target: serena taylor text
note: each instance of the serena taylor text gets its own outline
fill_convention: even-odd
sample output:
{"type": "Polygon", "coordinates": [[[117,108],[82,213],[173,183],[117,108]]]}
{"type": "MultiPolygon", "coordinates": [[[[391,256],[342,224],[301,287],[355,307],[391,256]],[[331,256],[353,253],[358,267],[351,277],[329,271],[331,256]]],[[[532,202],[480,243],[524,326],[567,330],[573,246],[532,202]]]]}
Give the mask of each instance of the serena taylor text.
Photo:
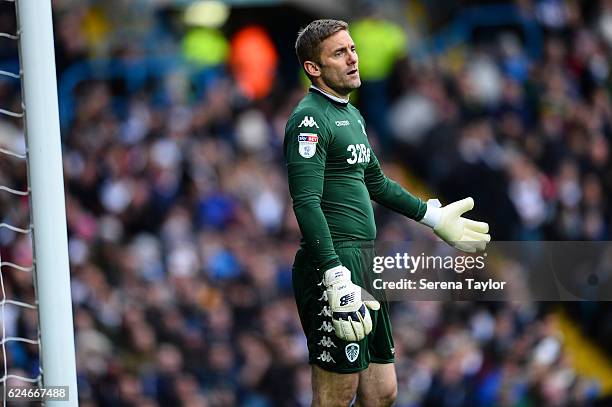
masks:
{"type": "Polygon", "coordinates": [[[403,278],[398,281],[388,281],[378,278],[373,281],[373,285],[375,289],[390,290],[462,290],[464,289],[480,291],[495,290],[503,290],[508,282],[502,281],[496,281],[492,279],[482,281],[471,278],[467,278],[463,281],[431,281],[425,278],[414,280],[403,278]]]}

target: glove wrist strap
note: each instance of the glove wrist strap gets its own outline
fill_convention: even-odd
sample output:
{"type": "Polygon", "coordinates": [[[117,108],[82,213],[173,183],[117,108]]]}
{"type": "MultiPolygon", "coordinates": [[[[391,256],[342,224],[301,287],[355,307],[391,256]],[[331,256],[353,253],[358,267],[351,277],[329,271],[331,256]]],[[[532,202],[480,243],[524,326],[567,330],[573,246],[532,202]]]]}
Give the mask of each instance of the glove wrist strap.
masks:
{"type": "Polygon", "coordinates": [[[324,274],[323,281],[325,286],[328,287],[335,284],[346,281],[350,281],[351,277],[350,272],[346,267],[342,266],[337,266],[327,270],[324,274]]]}
{"type": "Polygon", "coordinates": [[[434,229],[438,226],[442,217],[442,213],[441,204],[438,199],[429,199],[426,204],[427,204],[427,209],[423,217],[420,221],[420,223],[424,224],[434,229]]]}

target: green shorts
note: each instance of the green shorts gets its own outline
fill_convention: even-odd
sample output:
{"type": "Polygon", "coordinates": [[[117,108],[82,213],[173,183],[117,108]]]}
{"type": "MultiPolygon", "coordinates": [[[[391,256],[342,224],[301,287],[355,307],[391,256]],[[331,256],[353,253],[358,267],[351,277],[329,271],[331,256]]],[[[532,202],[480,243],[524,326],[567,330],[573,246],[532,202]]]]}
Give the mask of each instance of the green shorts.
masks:
{"type": "MultiPolygon", "coordinates": [[[[394,363],[394,349],[388,303],[382,301],[380,311],[370,311],[373,323],[372,332],[363,340],[356,342],[343,341],[335,335],[328,303],[319,275],[313,266],[305,249],[301,248],[296,254],[293,270],[293,289],[302,326],[306,336],[309,353],[309,363],[318,365],[323,369],[339,373],[352,373],[366,369],[370,363],[394,363]]],[[[372,276],[372,263],[374,255],[374,242],[352,241],[334,244],[335,250],[342,264],[351,271],[353,282],[361,287],[372,286],[364,284],[364,279],[372,276]]]]}

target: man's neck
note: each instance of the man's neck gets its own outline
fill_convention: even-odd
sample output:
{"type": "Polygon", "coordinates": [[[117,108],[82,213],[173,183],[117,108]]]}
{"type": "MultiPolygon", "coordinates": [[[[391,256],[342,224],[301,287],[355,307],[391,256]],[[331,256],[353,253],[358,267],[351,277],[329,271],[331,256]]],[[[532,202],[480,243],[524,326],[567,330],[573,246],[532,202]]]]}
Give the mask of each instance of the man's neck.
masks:
{"type": "Polygon", "coordinates": [[[321,92],[333,99],[338,99],[337,101],[344,103],[348,103],[349,101],[349,95],[341,95],[339,94],[335,91],[324,84],[318,83],[320,84],[314,84],[314,82],[311,86],[321,92]]]}

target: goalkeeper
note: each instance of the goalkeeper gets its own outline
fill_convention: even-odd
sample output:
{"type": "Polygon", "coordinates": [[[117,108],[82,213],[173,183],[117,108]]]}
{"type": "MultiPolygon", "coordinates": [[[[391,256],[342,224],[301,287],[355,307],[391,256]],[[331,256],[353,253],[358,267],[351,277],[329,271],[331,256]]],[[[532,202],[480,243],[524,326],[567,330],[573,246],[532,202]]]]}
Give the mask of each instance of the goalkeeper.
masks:
{"type": "Polygon", "coordinates": [[[360,86],[357,53],[345,22],[336,20],[316,20],[298,33],[295,47],[299,61],[312,84],[308,93],[300,102],[289,119],[285,131],[284,150],[294,211],[302,234],[301,247],[296,255],[293,270],[293,285],[301,322],[306,335],[312,372],[313,391],[313,406],[348,406],[356,394],[357,406],[385,406],[393,404],[397,390],[394,362],[394,347],[387,302],[362,301],[360,286],[364,286],[364,264],[372,264],[376,230],[371,200],[431,227],[440,238],[459,249],[470,252],[483,249],[490,239],[487,224],[461,217],[475,205],[470,197],[443,207],[432,202],[425,203],[385,176],[368,141],[363,116],[348,101],[349,93],[360,86]]]}

